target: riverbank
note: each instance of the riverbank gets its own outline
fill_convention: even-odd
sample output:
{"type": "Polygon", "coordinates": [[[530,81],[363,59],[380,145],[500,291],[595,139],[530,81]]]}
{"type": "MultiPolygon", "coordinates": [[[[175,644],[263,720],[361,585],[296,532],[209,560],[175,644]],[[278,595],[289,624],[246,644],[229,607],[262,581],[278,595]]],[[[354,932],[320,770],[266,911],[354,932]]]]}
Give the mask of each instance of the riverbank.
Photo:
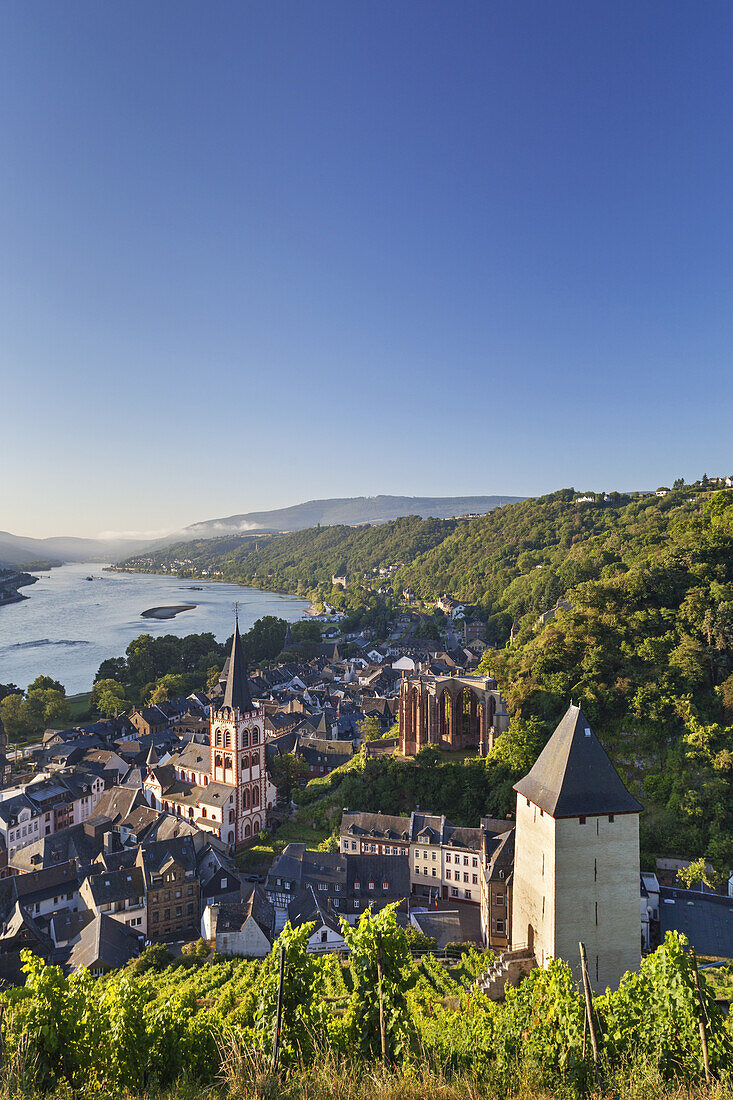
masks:
{"type": "Polygon", "coordinates": [[[105,562],[69,563],[39,577],[29,592],[31,598],[0,608],[0,681],[26,686],[42,673],[60,681],[69,695],[88,690],[103,659],[124,655],[129,643],[141,634],[182,636],[210,632],[222,643],[232,634],[235,604],[239,605],[240,630],[247,631],[257,619],[271,615],[293,622],[302,619],[309,601],[213,579],[183,580],[175,577],[107,570],[105,562]],[[196,585],[195,604],[185,613],[167,619],[141,618],[141,610],[193,604],[191,585],[196,585]],[[94,574],[93,584],[85,578],[94,574]]]}
{"type": "Polygon", "coordinates": [[[19,591],[20,587],[26,587],[36,583],[38,578],[27,572],[2,569],[0,573],[0,606],[20,602],[30,598],[19,591]]]}

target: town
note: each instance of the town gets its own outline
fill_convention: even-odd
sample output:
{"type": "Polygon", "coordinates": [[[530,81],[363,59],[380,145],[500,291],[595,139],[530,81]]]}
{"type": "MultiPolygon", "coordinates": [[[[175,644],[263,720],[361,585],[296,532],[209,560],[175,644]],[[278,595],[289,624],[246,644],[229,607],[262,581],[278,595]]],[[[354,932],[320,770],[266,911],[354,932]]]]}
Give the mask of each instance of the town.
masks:
{"type": "MultiPolygon", "coordinates": [[[[0,983],[22,983],[21,953],[25,948],[71,972],[84,966],[97,975],[122,967],[155,941],[176,952],[201,938],[223,955],[265,957],[284,926],[309,926],[309,951],[345,951],[343,926],[395,902],[400,923],[424,935],[439,951],[469,943],[492,952],[479,988],[497,1000],[532,967],[563,957],[577,970],[577,941],[586,942],[593,989],[612,987],[672,930],[685,931],[699,951],[720,957],[733,955],[732,879],[725,893],[703,888],[685,891],[675,877],[690,861],[660,858],[655,872],[640,872],[638,823],[643,807],[624,785],[579,706],[572,703],[530,771],[515,786],[516,812],[504,819],[485,817],[466,827],[417,804],[406,817],[344,806],[333,843],[315,850],[302,841],[289,842],[260,873],[248,870],[248,849],[287,822],[293,811],[292,790],[356,761],[390,755],[406,761],[424,752],[486,756],[511,725],[498,681],[476,670],[486,649],[480,623],[466,619],[464,606],[446,596],[441,601],[451,646],[411,636],[380,643],[361,635],[324,641],[315,657],[249,672],[236,621],[229,655],[215,687],[70,729],[47,729],[37,750],[10,755],[6,735],[0,731],[0,983]]],[[[288,629],[283,649],[298,649],[288,629]]]]}

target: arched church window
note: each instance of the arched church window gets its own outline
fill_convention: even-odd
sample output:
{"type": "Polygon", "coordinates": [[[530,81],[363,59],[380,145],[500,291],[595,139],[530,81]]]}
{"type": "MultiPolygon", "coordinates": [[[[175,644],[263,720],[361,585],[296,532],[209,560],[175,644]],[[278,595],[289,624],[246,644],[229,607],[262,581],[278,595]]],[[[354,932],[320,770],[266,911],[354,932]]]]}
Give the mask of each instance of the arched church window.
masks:
{"type": "Polygon", "coordinates": [[[252,790],[252,806],[254,807],[259,805],[259,790],[256,786],[252,790]]]}
{"type": "Polygon", "coordinates": [[[247,747],[249,743],[249,731],[245,729],[242,733],[242,747],[247,747]]]}
{"type": "Polygon", "coordinates": [[[222,766],[222,758],[221,754],[217,753],[215,756],[215,767],[217,768],[221,768],[222,766]]]}
{"type": "Polygon", "coordinates": [[[244,830],[244,834],[245,838],[249,838],[251,834],[250,826],[248,822],[247,824],[246,822],[244,830]]]}
{"type": "Polygon", "coordinates": [[[252,744],[255,745],[259,743],[259,731],[256,727],[252,731],[252,744]]]}
{"type": "Polygon", "coordinates": [[[232,808],[229,812],[229,822],[230,824],[234,823],[235,819],[235,812],[232,808]]]}
{"type": "Polygon", "coordinates": [[[249,809],[250,805],[249,792],[246,788],[243,792],[243,809],[249,809]]]}
{"type": "Polygon", "coordinates": [[[223,742],[222,735],[222,730],[218,727],[215,732],[215,746],[221,746],[223,742]]]}
{"type": "Polygon", "coordinates": [[[260,821],[256,818],[253,823],[252,828],[253,835],[256,835],[260,830],[260,821]]]}
{"type": "Polygon", "coordinates": [[[231,748],[232,740],[232,736],[231,732],[228,728],[225,733],[225,748],[231,748]]]}

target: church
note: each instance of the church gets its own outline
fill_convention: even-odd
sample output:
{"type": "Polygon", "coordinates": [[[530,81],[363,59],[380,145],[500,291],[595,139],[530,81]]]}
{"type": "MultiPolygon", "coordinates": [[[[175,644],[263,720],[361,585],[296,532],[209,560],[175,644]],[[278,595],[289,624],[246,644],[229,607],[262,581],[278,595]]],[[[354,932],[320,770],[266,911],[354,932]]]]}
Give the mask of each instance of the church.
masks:
{"type": "Polygon", "coordinates": [[[213,833],[233,849],[250,844],[260,831],[266,827],[267,810],[275,804],[276,790],[266,771],[264,714],[256,709],[251,697],[248,674],[236,618],[224,692],[221,700],[212,708],[209,723],[209,745],[203,745],[192,742],[182,751],[160,761],[152,748],[147,761],[143,789],[146,800],[152,807],[172,813],[201,829],[213,833]]]}

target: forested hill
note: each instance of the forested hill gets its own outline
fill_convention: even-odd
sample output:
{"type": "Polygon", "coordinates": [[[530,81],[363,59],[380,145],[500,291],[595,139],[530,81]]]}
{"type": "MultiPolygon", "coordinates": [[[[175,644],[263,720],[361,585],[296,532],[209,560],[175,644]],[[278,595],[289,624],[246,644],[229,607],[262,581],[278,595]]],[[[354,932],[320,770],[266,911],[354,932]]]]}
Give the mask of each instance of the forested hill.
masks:
{"type": "Polygon", "coordinates": [[[351,574],[358,581],[375,569],[412,561],[443,541],[459,525],[470,521],[428,519],[412,516],[377,525],[319,527],[277,535],[236,535],[180,543],[121,562],[121,567],[153,572],[174,570],[185,576],[200,576],[205,571],[220,578],[274,590],[305,594],[316,590],[331,591],[331,575],[351,574]]]}
{"type": "Polygon", "coordinates": [[[140,567],[156,571],[167,565],[194,577],[204,571],[263,587],[328,594],[332,574],[351,573],[350,600],[378,599],[361,591],[367,573],[370,586],[391,585],[398,596],[407,585],[428,600],[446,591],[472,604],[472,612],[486,619],[491,644],[484,667],[498,677],[512,714],[510,734],[496,745],[512,776],[526,770],[572,698],[578,700],[647,808],[643,823],[645,850],[711,856],[720,865],[733,858],[733,492],[710,492],[697,485],[657,496],[599,495],[581,503],[573,489],[514,504],[475,519],[444,521],[410,517],[381,526],[318,528],[286,535],[212,540],[177,546],[148,557],[140,567]],[[539,614],[554,607],[561,596],[572,605],[542,624],[539,614]],[[371,570],[405,563],[385,581],[371,570]]]}

